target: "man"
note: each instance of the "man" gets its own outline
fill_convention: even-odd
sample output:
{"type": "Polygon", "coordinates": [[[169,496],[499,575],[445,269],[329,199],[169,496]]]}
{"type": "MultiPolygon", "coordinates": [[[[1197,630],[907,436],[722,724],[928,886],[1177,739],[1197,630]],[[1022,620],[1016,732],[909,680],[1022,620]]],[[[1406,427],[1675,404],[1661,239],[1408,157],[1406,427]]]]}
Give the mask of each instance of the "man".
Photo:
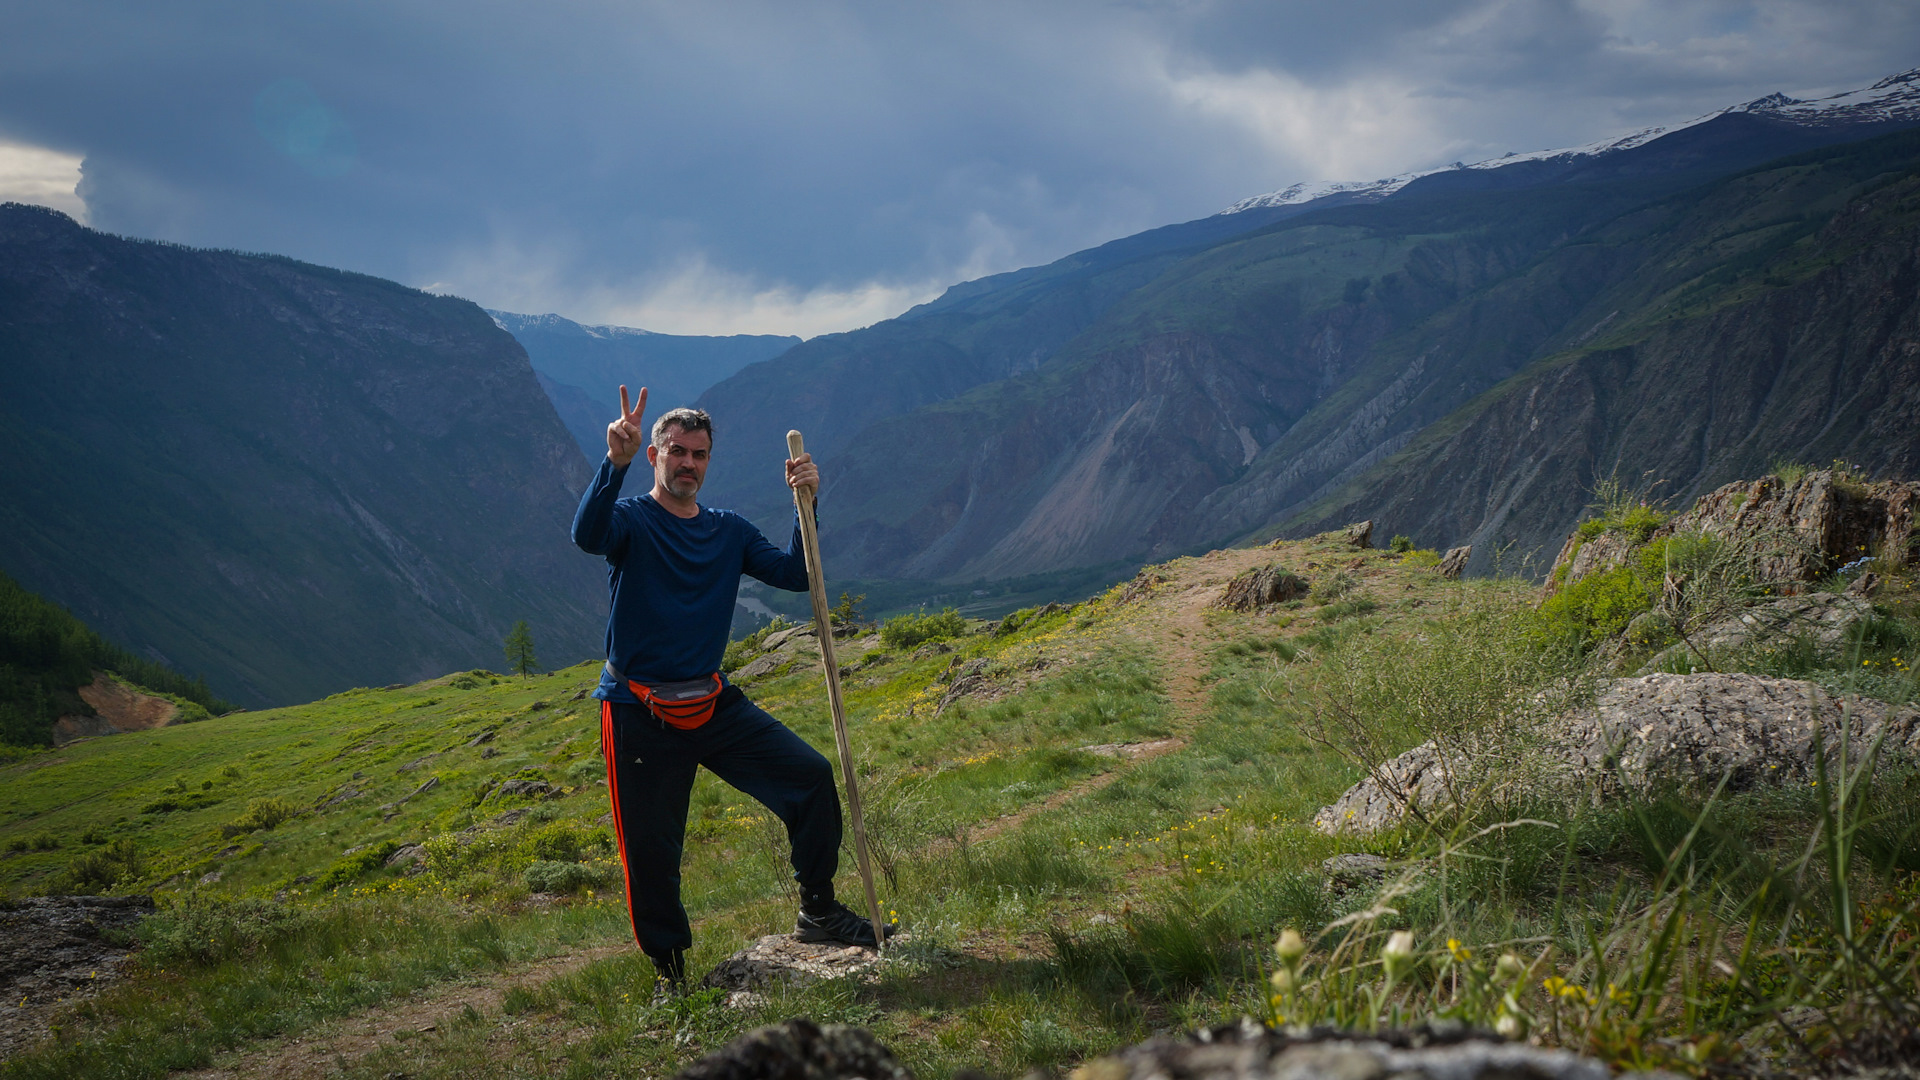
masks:
{"type": "MultiPolygon", "coordinates": [[[[769,807],[788,829],[792,865],[803,896],[795,933],[803,940],[874,946],[872,923],[835,899],[833,887],[841,838],[840,807],[831,767],[821,754],[723,680],[719,673],[742,573],[791,592],[809,589],[798,521],[786,552],[779,551],[744,517],[696,502],[709,464],[713,430],[707,413],[687,407],[666,412],[654,425],[645,458],[653,470],[652,490],[636,498],[618,498],[627,469],[641,446],[640,426],[649,391],[643,386],[632,409],[623,384],[620,417],[607,426],[607,455],[581,501],[571,530],[577,547],[608,562],[611,606],[606,642],[608,661],[594,696],[602,701],[602,737],[616,834],[623,858],[629,907],[635,938],[664,981],[682,986],[691,931],[680,897],[680,868],[689,795],[699,765],[769,807]]],[[[784,463],[788,486],[818,490],[818,471],[808,454],[784,463]]]]}

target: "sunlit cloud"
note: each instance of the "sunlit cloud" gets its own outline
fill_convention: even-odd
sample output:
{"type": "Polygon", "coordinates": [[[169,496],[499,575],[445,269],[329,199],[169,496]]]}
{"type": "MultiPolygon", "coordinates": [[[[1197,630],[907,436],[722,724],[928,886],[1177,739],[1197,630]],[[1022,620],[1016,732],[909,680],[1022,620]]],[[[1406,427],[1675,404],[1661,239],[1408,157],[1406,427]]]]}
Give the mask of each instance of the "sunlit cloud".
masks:
{"type": "Polygon", "coordinates": [[[1282,71],[1260,68],[1228,74],[1205,70],[1179,72],[1162,67],[1158,73],[1170,98],[1208,119],[1239,127],[1262,144],[1277,168],[1291,167],[1299,179],[1368,179],[1390,175],[1443,155],[1455,144],[1436,121],[1433,99],[1416,95],[1413,88],[1386,77],[1313,85],[1282,71]]]}
{"type": "Polygon", "coordinates": [[[0,202],[10,201],[44,206],[59,210],[84,223],[87,219],[87,206],[76,190],[82,178],[82,157],[37,146],[0,142],[0,202]]]}
{"type": "Polygon", "coordinates": [[[799,288],[787,283],[763,284],[748,275],[726,271],[695,257],[630,302],[599,296],[593,322],[635,326],[666,333],[695,334],[791,334],[807,337],[859,328],[896,316],[914,305],[937,297],[949,281],[890,282],[873,280],[842,287],[826,286],[799,288]]]}

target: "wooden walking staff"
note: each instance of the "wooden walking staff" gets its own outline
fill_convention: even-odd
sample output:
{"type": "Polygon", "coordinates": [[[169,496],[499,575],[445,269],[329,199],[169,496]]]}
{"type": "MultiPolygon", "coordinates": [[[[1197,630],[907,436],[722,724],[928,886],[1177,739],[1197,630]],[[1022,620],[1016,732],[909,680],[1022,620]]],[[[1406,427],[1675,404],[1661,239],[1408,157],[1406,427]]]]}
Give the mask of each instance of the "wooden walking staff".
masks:
{"type": "MultiPolygon", "coordinates": [[[[884,948],[885,936],[871,868],[853,755],[848,734],[814,514],[814,490],[794,488],[794,500],[800,521],[816,631],[824,668],[835,737],[854,835],[857,866],[864,887],[877,948],[884,948]]],[[[802,434],[791,429],[787,435],[790,459],[798,459],[804,452],[802,434]]]]}

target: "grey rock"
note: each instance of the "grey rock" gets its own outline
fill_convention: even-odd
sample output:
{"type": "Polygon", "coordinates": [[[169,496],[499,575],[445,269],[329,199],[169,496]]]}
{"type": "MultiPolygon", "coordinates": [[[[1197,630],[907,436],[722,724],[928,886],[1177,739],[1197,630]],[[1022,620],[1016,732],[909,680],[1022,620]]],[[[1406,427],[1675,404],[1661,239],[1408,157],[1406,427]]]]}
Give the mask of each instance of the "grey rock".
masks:
{"type": "Polygon", "coordinates": [[[139,921],[156,909],[150,896],[47,896],[24,898],[0,909],[0,1061],[46,1037],[48,1021],[62,1003],[91,993],[115,980],[130,949],[126,942],[139,921]]]}
{"type": "Polygon", "coordinates": [[[1340,540],[1356,548],[1371,548],[1371,534],[1373,526],[1373,520],[1369,520],[1350,524],[1340,531],[1340,540]]]}
{"type": "Polygon", "coordinates": [[[496,737],[497,731],[490,729],[478,733],[465,744],[468,748],[479,746],[490,742],[496,737]]]}
{"type": "Polygon", "coordinates": [[[565,794],[564,790],[548,782],[528,779],[516,779],[503,782],[495,787],[489,797],[503,797],[514,796],[547,799],[559,798],[565,794]]]}
{"type": "Polygon", "coordinates": [[[1872,604],[1859,597],[1823,592],[1815,592],[1782,597],[1744,610],[1688,634],[1688,639],[1661,651],[1640,670],[1642,674],[1699,660],[1699,653],[1722,654],[1768,641],[1809,637],[1822,649],[1837,649],[1845,643],[1849,630],[1859,621],[1873,615],[1872,604]]]}
{"type": "Polygon", "coordinates": [[[1436,567],[1436,572],[1448,579],[1458,579],[1464,573],[1472,553],[1472,544],[1449,549],[1436,567]]]}
{"type": "Polygon", "coordinates": [[[701,987],[734,990],[760,990],[778,984],[800,986],[823,979],[856,975],[871,969],[879,962],[879,955],[875,950],[835,943],[804,943],[787,933],[763,936],[752,945],[721,962],[702,979],[701,987]]]}
{"type": "MultiPolygon", "coordinates": [[[[1340,1031],[1330,1028],[1273,1030],[1245,1020],[1177,1038],[1160,1037],[1087,1062],[1073,1072],[1073,1080],[1586,1080],[1611,1080],[1611,1072],[1602,1062],[1567,1051],[1507,1042],[1487,1032],[1440,1024],[1370,1033],[1340,1031]]],[[[815,1025],[803,1018],[752,1031],[680,1072],[679,1080],[911,1080],[911,1074],[870,1034],[858,1028],[815,1025]]],[[[1665,1074],[1627,1074],[1648,1079],[1665,1074]]]]}
{"type": "Polygon", "coordinates": [[[1376,774],[1350,787],[1335,803],[1320,810],[1312,820],[1317,829],[1330,834],[1348,833],[1367,835],[1399,824],[1414,810],[1425,813],[1445,804],[1449,801],[1447,764],[1431,741],[1414,748],[1383,764],[1376,774]]]}
{"type": "Polygon", "coordinates": [[[391,868],[405,866],[409,868],[407,873],[417,873],[424,868],[426,857],[424,847],[419,844],[409,844],[396,849],[386,860],[384,865],[391,868]]]}
{"type": "Polygon", "coordinates": [[[910,1080],[912,1076],[877,1039],[864,1029],[843,1025],[819,1026],[804,1018],[797,1018],[755,1029],[683,1069],[675,1080],[910,1080]]]}
{"type": "MultiPolygon", "coordinates": [[[[1581,793],[1602,798],[1678,786],[1705,793],[1727,775],[1729,791],[1807,782],[1816,775],[1816,736],[1833,766],[1838,760],[1845,717],[1850,760],[1859,761],[1877,739],[1884,759],[1920,759],[1920,709],[1852,698],[1841,700],[1813,683],[1745,674],[1708,672],[1687,675],[1659,674],[1611,680],[1591,704],[1549,723],[1542,756],[1555,767],[1544,776],[1567,794],[1581,793]]],[[[1426,814],[1447,803],[1448,764],[1430,742],[1392,759],[1316,815],[1313,823],[1324,832],[1366,834],[1399,824],[1413,808],[1426,814]]]]}
{"type": "Polygon", "coordinates": [[[1342,889],[1359,887],[1373,884],[1382,880],[1392,864],[1389,860],[1381,856],[1364,853],[1347,853],[1333,856],[1323,861],[1322,868],[1334,886],[1342,889]]]}
{"type": "Polygon", "coordinates": [[[1218,609],[1254,613],[1307,595],[1310,585],[1306,579],[1283,569],[1277,563],[1243,572],[1232,579],[1211,606],[1218,609]]]}
{"type": "Polygon", "coordinates": [[[1489,1033],[1439,1025],[1374,1033],[1347,1032],[1328,1028],[1277,1031],[1244,1020],[1239,1024],[1200,1031],[1181,1039],[1157,1038],[1085,1064],[1075,1074],[1078,1080],[1314,1080],[1610,1080],[1610,1070],[1600,1062],[1566,1051],[1506,1042],[1489,1033]]]}
{"type": "Polygon", "coordinates": [[[1871,571],[1865,571],[1849,583],[1845,590],[1846,595],[1867,598],[1873,596],[1879,589],[1881,582],[1879,575],[1871,571]]]}

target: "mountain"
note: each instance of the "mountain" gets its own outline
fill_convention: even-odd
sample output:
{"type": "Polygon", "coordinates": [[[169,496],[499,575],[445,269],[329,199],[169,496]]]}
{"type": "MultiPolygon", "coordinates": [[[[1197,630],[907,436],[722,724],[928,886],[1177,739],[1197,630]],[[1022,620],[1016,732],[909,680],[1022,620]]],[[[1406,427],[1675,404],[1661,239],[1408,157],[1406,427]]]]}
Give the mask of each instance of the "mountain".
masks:
{"type": "Polygon", "coordinates": [[[523,346],[554,408],[591,462],[605,455],[605,430],[617,407],[619,384],[650,389],[650,414],[693,403],[705,389],[749,364],[774,358],[801,342],[798,337],[767,335],[689,336],[662,334],[629,327],[583,325],[553,314],[525,315],[488,309],[488,314],[523,346]]]}
{"type": "MultiPolygon", "coordinates": [[[[831,575],[969,581],[1152,559],[1275,531],[1304,529],[1363,506],[1382,460],[1465,420],[1456,411],[1529,368],[1622,331],[1733,302],[1752,267],[1780,236],[1797,243],[1882,181],[1854,174],[1850,146],[1879,146],[1867,155],[1895,175],[1913,167],[1904,130],[1920,123],[1920,71],[1816,103],[1766,97],[1670,130],[1400,178],[1384,188],[1356,185],[1250,200],[1211,218],[1140,235],[1040,267],[957,286],[937,301],[869,329],[815,340],[710,388],[702,404],[770,454],[787,426],[800,426],[824,464],[831,575]],[[1693,276],[1587,316],[1603,298],[1665,272],[1658,251],[1693,251],[1693,276]],[[1786,158],[1771,181],[1747,174],[1786,158]]],[[[784,508],[776,473],[714,473],[708,497],[772,521],[784,508]]],[[[1395,458],[1401,484],[1427,493],[1423,541],[1443,544],[1485,533],[1433,509],[1444,497],[1415,462],[1395,458]]],[[[1593,468],[1539,476],[1577,505],[1593,468]]],[[[1704,483],[1734,466],[1711,456],[1677,485],[1704,483]]],[[[1796,450],[1761,427],[1751,440],[1761,454],[1796,450]]],[[[1540,538],[1565,533],[1568,510],[1537,524],[1540,538]]],[[[1738,353],[1732,339],[1703,334],[1698,349],[1738,353]]]]}
{"type": "Polygon", "coordinates": [[[285,259],[130,240],[86,229],[53,210],[0,205],[0,461],[0,569],[141,656],[204,677],[218,695],[248,705],[313,699],[355,685],[381,685],[501,662],[501,640],[516,619],[528,620],[544,657],[559,662],[597,653],[604,601],[600,567],[568,544],[568,520],[588,472],[517,343],[473,303],[285,259]]]}

